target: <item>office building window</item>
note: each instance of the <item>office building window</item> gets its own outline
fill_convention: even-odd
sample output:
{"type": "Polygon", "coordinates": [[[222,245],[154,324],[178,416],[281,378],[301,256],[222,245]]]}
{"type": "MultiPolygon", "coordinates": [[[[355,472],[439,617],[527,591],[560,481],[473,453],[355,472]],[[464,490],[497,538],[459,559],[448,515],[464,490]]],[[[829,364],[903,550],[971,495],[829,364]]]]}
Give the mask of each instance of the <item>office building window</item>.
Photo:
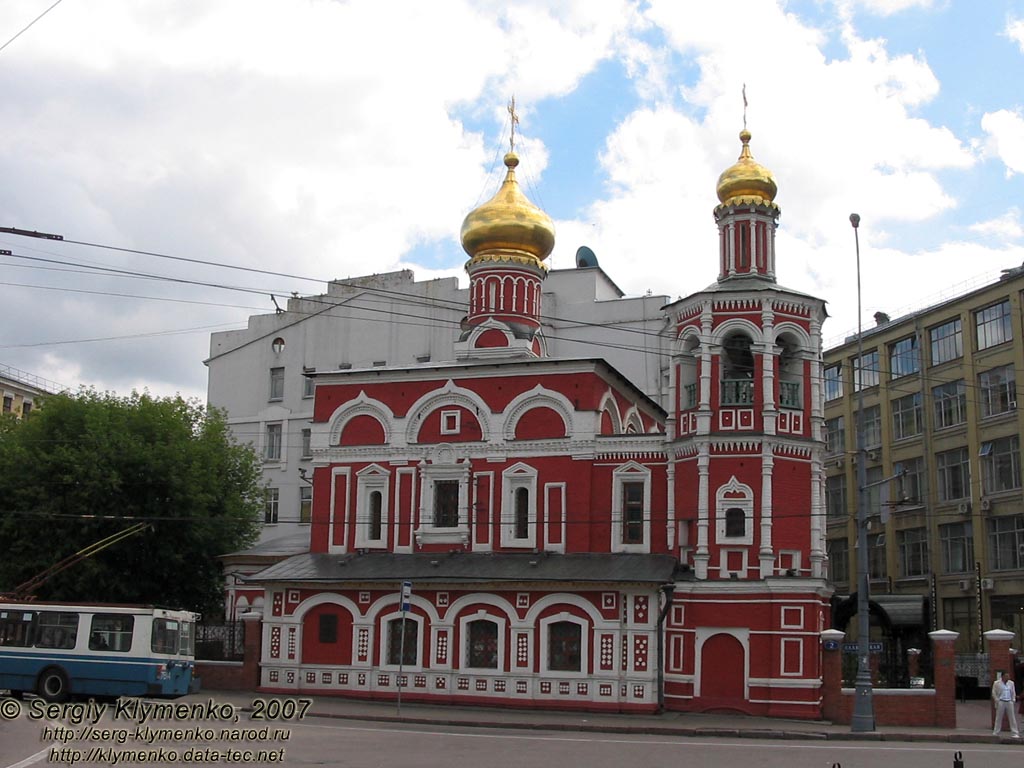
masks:
{"type": "Polygon", "coordinates": [[[1019,436],[1013,435],[995,440],[983,442],[980,449],[984,493],[995,493],[1021,488],[1021,466],[1019,436]]]}
{"type": "Polygon", "coordinates": [[[299,505],[300,519],[300,523],[307,523],[311,522],[312,499],[312,487],[304,485],[299,488],[300,501],[299,505]]]}
{"type": "Polygon", "coordinates": [[[1020,515],[990,518],[987,522],[988,526],[991,566],[993,570],[1008,570],[1024,568],[1024,516],[1020,515]]]}
{"type": "Polygon", "coordinates": [[[826,477],[826,503],[827,517],[830,521],[844,519],[848,513],[847,504],[847,484],[845,474],[826,477]]]}
{"type": "Polygon", "coordinates": [[[266,429],[264,457],[266,461],[279,461],[282,457],[282,435],[283,425],[279,423],[274,424],[267,424],[266,429]]]}
{"type": "Polygon", "coordinates": [[[889,352],[890,374],[893,379],[916,373],[920,370],[920,353],[917,336],[910,336],[894,343],[889,346],[889,352]]]}
{"type": "Polygon", "coordinates": [[[3,413],[11,413],[13,410],[13,397],[5,395],[3,398],[3,413]]]}
{"type": "Polygon", "coordinates": [[[312,456],[311,443],[311,429],[307,428],[301,430],[301,458],[306,459],[310,459],[312,456]]]}
{"type": "Polygon", "coordinates": [[[915,393],[893,400],[891,404],[893,424],[893,438],[898,440],[918,435],[922,432],[922,420],[921,397],[920,393],[915,393]]]}
{"type": "Polygon", "coordinates": [[[21,413],[23,419],[28,417],[32,410],[33,406],[32,402],[28,401],[23,401],[22,406],[22,415],[21,413]]]}
{"type": "Polygon", "coordinates": [[[967,448],[963,447],[936,454],[936,461],[939,501],[952,501],[967,498],[970,493],[970,468],[967,448]]]}
{"type": "Polygon", "coordinates": [[[1015,372],[1012,365],[1003,366],[980,373],[978,377],[982,416],[986,417],[1009,412],[1016,409],[1016,393],[1015,372]]]}
{"type": "MultiPolygon", "coordinates": [[[[867,538],[869,567],[869,578],[872,580],[882,580],[887,578],[885,542],[885,533],[878,533],[876,534],[869,534],[867,538]]],[[[877,518],[874,522],[878,525],[877,518]]]]}
{"type": "Polygon", "coordinates": [[[826,401],[836,399],[843,396],[843,391],[842,368],[841,363],[824,368],[824,381],[825,397],[826,401]]]}
{"type": "Polygon", "coordinates": [[[963,357],[963,347],[961,321],[956,318],[929,330],[929,334],[931,350],[931,364],[935,365],[963,357]]]}
{"type": "Polygon", "coordinates": [[[967,522],[943,524],[939,526],[939,534],[942,558],[942,568],[944,573],[965,573],[973,570],[974,566],[972,522],[967,522]]]}
{"type": "Polygon", "coordinates": [[[826,455],[832,455],[843,454],[845,451],[845,420],[843,416],[825,420],[825,433],[826,455]]]}
{"type": "Polygon", "coordinates": [[[264,522],[268,524],[273,524],[278,522],[279,506],[279,499],[280,491],[276,488],[267,488],[264,492],[264,522]]]}
{"type": "Polygon", "coordinates": [[[878,386],[880,379],[879,354],[877,350],[874,350],[864,353],[862,358],[853,358],[854,388],[854,392],[859,391],[862,387],[867,388],[878,386]]]}
{"type": "MultiPolygon", "coordinates": [[[[314,397],[315,389],[315,379],[310,376],[303,375],[303,389],[302,398],[310,398],[314,397]]],[[[316,369],[303,369],[311,371],[316,369]]]]}
{"type": "Polygon", "coordinates": [[[848,540],[845,538],[829,539],[827,542],[827,554],[829,562],[829,576],[832,582],[837,583],[845,583],[849,581],[849,553],[848,540]]]}
{"type": "Polygon", "coordinates": [[[926,575],[930,572],[927,533],[927,529],[923,527],[898,531],[897,535],[900,577],[918,577],[926,575]]]}
{"type": "Polygon", "coordinates": [[[864,447],[869,448],[880,447],[882,442],[881,419],[881,413],[880,406],[874,405],[864,409],[863,413],[864,435],[864,447]]]}
{"type": "Polygon", "coordinates": [[[961,424],[966,421],[966,385],[963,379],[937,386],[932,389],[932,395],[934,411],[935,428],[940,429],[961,424]]]}
{"type": "Polygon", "coordinates": [[[917,457],[899,461],[893,463],[893,473],[896,477],[894,482],[895,490],[893,501],[898,504],[905,505],[922,505],[926,502],[927,488],[927,473],[923,457],[917,457]]]}
{"type": "Polygon", "coordinates": [[[1005,300],[999,303],[975,312],[975,321],[978,351],[1012,340],[1012,327],[1009,301],[1005,300]]]}
{"type": "Polygon", "coordinates": [[[282,400],[284,396],[284,379],[285,369],[282,367],[275,367],[270,369],[269,400],[274,401],[282,400]]]}

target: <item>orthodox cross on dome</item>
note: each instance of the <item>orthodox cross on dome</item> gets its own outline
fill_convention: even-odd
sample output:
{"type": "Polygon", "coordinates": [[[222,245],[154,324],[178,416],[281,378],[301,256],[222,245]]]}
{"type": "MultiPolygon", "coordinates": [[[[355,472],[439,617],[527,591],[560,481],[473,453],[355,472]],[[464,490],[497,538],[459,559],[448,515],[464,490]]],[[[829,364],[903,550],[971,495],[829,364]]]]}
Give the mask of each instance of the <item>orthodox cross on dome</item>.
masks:
{"type": "Polygon", "coordinates": [[[743,109],[743,129],[746,130],[747,128],[747,111],[748,103],[746,95],[746,87],[745,82],[742,87],[743,109]]]}
{"type": "Polygon", "coordinates": [[[511,127],[510,140],[510,152],[514,152],[514,147],[515,131],[516,127],[519,123],[519,117],[515,107],[515,97],[513,95],[507,108],[510,118],[511,127]]]}

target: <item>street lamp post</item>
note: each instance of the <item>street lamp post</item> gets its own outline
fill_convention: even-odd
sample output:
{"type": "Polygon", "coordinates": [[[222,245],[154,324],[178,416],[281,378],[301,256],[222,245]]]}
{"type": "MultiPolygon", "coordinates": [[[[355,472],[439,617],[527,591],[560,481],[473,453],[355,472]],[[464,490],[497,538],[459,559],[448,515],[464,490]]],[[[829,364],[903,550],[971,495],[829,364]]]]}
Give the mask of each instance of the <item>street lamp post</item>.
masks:
{"type": "Polygon", "coordinates": [[[867,483],[864,414],[863,354],[860,262],[858,229],[861,217],[854,212],[849,218],[855,234],[857,281],[858,354],[854,382],[858,394],[857,407],[857,507],[856,511],[857,541],[858,648],[857,653],[858,661],[855,685],[855,698],[851,726],[851,732],[870,732],[875,730],[870,660],[869,581],[869,563],[867,543],[867,483]]]}

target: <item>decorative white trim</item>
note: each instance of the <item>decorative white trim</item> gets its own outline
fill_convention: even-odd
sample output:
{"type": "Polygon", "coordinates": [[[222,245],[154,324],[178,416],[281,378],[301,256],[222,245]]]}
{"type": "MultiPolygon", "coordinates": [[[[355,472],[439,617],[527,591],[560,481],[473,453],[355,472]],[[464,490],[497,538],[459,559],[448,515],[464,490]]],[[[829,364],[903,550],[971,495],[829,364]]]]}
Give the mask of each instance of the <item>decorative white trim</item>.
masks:
{"type": "MultiPolygon", "coordinates": [[[[399,665],[388,663],[388,645],[389,633],[388,628],[391,621],[402,618],[403,614],[401,611],[393,611],[389,613],[381,613],[377,615],[375,625],[381,629],[377,640],[379,664],[375,669],[391,671],[398,671],[399,665]]],[[[417,672],[423,670],[424,632],[425,623],[424,618],[412,611],[404,612],[405,620],[417,623],[416,663],[412,665],[403,665],[403,672],[417,672]]]]}
{"type": "Polygon", "coordinates": [[[356,472],[357,492],[355,548],[386,549],[389,541],[390,503],[390,472],[385,468],[377,464],[372,464],[356,472]],[[380,539],[370,539],[370,496],[375,491],[381,493],[381,524],[380,539]]]}
{"type": "Polygon", "coordinates": [[[747,485],[739,482],[736,477],[732,476],[729,481],[718,488],[715,494],[716,543],[723,546],[746,545],[753,544],[754,506],[752,489],[747,485]],[[736,508],[744,511],[744,536],[726,536],[726,510],[736,508]]]}
{"type": "Polygon", "coordinates": [[[598,431],[600,431],[600,415],[607,412],[612,420],[612,434],[621,434],[624,432],[623,427],[623,420],[619,410],[618,403],[610,388],[604,393],[598,407],[599,418],[598,431]]]}
{"type": "Polygon", "coordinates": [[[509,672],[506,663],[506,644],[508,621],[504,616],[497,616],[484,610],[479,610],[473,613],[460,616],[458,620],[460,642],[457,655],[457,667],[460,672],[481,672],[497,674],[509,672]],[[497,667],[471,667],[468,662],[470,655],[468,646],[469,640],[469,623],[478,620],[486,620],[497,624],[497,667]]]}
{"type": "Polygon", "coordinates": [[[501,546],[512,548],[536,548],[538,539],[537,530],[541,523],[538,516],[537,483],[537,469],[520,461],[502,472],[501,507],[501,546]],[[527,491],[527,536],[523,538],[516,538],[516,494],[521,488],[527,491]]]}
{"type": "Polygon", "coordinates": [[[347,538],[350,509],[351,489],[351,469],[347,467],[331,467],[330,509],[328,533],[328,553],[342,553],[347,551],[347,538]],[[346,491],[344,498],[344,507],[339,516],[337,490],[337,477],[345,477],[346,481],[345,485],[346,491]],[[340,520],[341,524],[341,542],[336,544],[334,540],[334,533],[336,525],[340,520]]]}
{"type": "Polygon", "coordinates": [[[358,396],[338,406],[328,420],[328,446],[339,446],[344,429],[351,420],[362,415],[367,415],[376,419],[381,425],[384,435],[384,445],[392,445],[399,436],[393,430],[394,416],[389,407],[382,401],[368,397],[364,391],[360,391],[358,396]]]}
{"type": "Polygon", "coordinates": [[[450,378],[444,386],[430,391],[422,396],[407,411],[404,437],[408,445],[417,444],[418,434],[427,416],[437,409],[446,406],[460,406],[475,414],[481,430],[481,440],[487,442],[492,434],[489,405],[474,391],[456,385],[450,378]]]}
{"type": "Polygon", "coordinates": [[[789,638],[785,637],[780,640],[779,654],[779,674],[786,677],[802,677],[804,668],[803,649],[803,639],[799,638],[789,638]],[[799,662],[797,670],[786,670],[786,647],[795,644],[798,650],[797,657],[799,662]]]}
{"type": "Polygon", "coordinates": [[[610,551],[617,552],[650,553],[651,544],[651,469],[631,461],[615,469],[612,474],[612,510],[610,551]],[[638,482],[643,483],[643,539],[641,543],[624,543],[623,538],[623,500],[623,494],[625,483],[638,482]]]}
{"type": "Polygon", "coordinates": [[[549,551],[564,553],[566,549],[567,525],[567,501],[566,497],[567,483],[563,482],[556,483],[545,483],[543,489],[544,497],[543,536],[539,538],[540,546],[549,551]],[[552,507],[549,503],[550,499],[550,491],[554,489],[558,489],[561,502],[558,512],[560,523],[560,543],[550,543],[548,527],[552,518],[552,507]]]}
{"type": "MultiPolygon", "coordinates": [[[[419,525],[414,529],[415,542],[421,546],[425,543],[456,543],[466,546],[469,542],[469,514],[468,495],[471,464],[467,460],[460,463],[439,463],[429,464],[422,461],[419,466],[420,486],[419,525]],[[458,514],[456,526],[434,526],[434,493],[435,483],[442,480],[456,480],[459,484],[458,514]]],[[[437,453],[438,458],[446,458],[455,454],[443,449],[450,446],[443,446],[437,453]]]]}
{"type": "Polygon", "coordinates": [[[561,677],[586,678],[590,676],[590,665],[589,650],[592,640],[592,629],[586,620],[567,612],[557,614],[540,619],[539,623],[540,635],[540,669],[543,674],[549,674],[561,677]],[[569,622],[580,626],[580,667],[579,671],[563,670],[553,670],[549,668],[549,625],[560,622],[569,622]]]}
{"type": "Polygon", "coordinates": [[[571,402],[561,393],[546,388],[538,383],[534,388],[515,397],[506,407],[501,416],[503,420],[503,437],[505,441],[515,441],[515,432],[519,421],[526,412],[537,407],[547,407],[556,412],[562,419],[566,437],[570,439],[575,438],[574,419],[575,409],[571,402]]]}

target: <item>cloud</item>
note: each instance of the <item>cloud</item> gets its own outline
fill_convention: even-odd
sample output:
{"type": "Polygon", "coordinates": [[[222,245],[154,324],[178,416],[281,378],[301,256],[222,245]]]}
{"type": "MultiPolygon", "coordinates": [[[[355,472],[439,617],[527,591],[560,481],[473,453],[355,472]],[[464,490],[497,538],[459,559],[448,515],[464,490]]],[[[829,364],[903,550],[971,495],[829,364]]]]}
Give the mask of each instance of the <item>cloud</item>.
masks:
{"type": "Polygon", "coordinates": [[[1022,227],[1019,208],[1014,206],[1001,216],[990,220],[969,225],[969,230],[983,236],[1009,240],[1021,238],[1024,234],[1024,227],[1022,227]]]}
{"type": "Polygon", "coordinates": [[[913,8],[930,9],[936,5],[935,0],[853,0],[849,5],[861,7],[868,12],[881,16],[890,16],[913,8]]]}
{"type": "Polygon", "coordinates": [[[1017,43],[1018,47],[1024,52],[1024,20],[1010,18],[1003,33],[1012,40],[1017,43]]]}
{"type": "Polygon", "coordinates": [[[1005,164],[1008,175],[1024,172],[1024,119],[1019,112],[1003,109],[995,112],[987,113],[982,117],[981,126],[987,137],[985,146],[988,153],[997,157],[1005,164]]]}

